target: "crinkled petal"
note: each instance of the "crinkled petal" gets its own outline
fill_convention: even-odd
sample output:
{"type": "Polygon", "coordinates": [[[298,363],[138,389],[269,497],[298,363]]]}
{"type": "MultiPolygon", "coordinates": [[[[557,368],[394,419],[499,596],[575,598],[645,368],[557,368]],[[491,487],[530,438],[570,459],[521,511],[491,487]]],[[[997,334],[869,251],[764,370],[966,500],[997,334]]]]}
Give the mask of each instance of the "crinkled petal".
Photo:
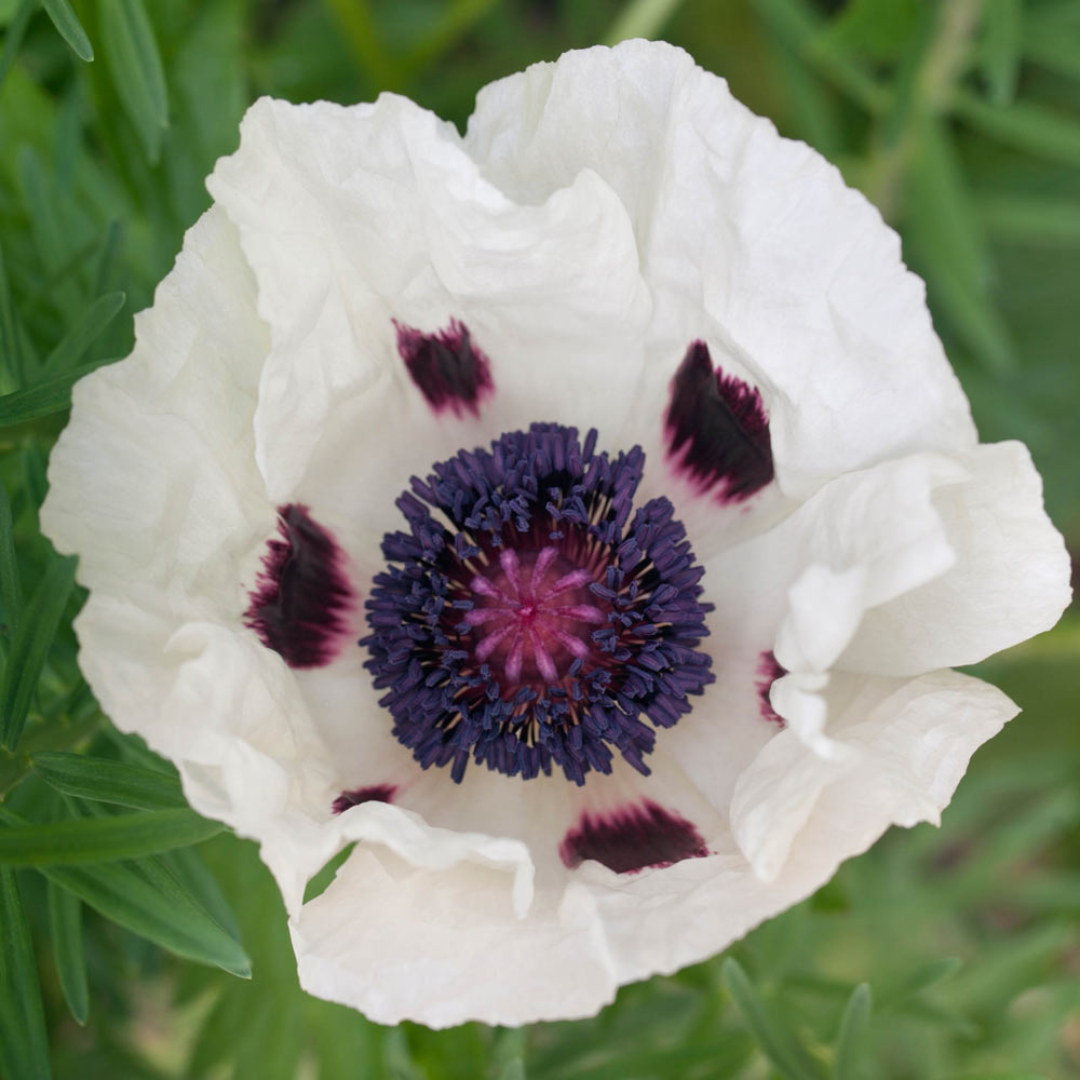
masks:
{"type": "Polygon", "coordinates": [[[980,446],[965,460],[971,476],[967,482],[934,490],[934,505],[943,522],[948,543],[957,555],[953,566],[943,574],[865,613],[857,635],[836,664],[843,669],[894,675],[917,674],[939,666],[971,664],[1054,626],[1070,601],[1070,561],[1063,540],[1043,510],[1042,485],[1026,447],[1016,442],[980,446]]]}
{"type": "Polygon", "coordinates": [[[819,801],[831,790],[852,786],[869,794],[857,814],[909,827],[923,820],[937,824],[974,751],[1020,710],[999,691],[988,684],[951,671],[939,671],[913,680],[847,675],[835,677],[827,694],[830,736],[847,752],[826,760],[809,750],[793,731],[785,731],[772,740],[741,775],[731,807],[731,827],[736,841],[761,881],[773,882],[782,874],[799,838],[815,814],[819,801]]]}
{"type": "Polygon", "coordinates": [[[901,263],[899,239],[864,196],[845,186],[837,169],[808,146],[781,138],[770,121],[755,116],[732,97],[724,81],[699,69],[684,51],[662,44],[633,40],[610,50],[599,48],[565,54],[556,64],[538,64],[482,90],[466,141],[486,177],[516,199],[538,203],[588,168],[599,174],[625,203],[638,241],[641,271],[655,299],[642,401],[658,412],[666,402],[668,384],[691,339],[713,341],[717,362],[743,364],[763,390],[770,418],[778,481],[785,494],[800,497],[837,474],[922,449],[952,452],[970,448],[977,440],[966,401],[930,323],[923,284],[901,263]]]}
{"type": "Polygon", "coordinates": [[[259,286],[259,309],[272,329],[273,347],[262,376],[255,424],[258,460],[274,500],[294,499],[306,473],[314,486],[345,469],[363,506],[393,510],[379,483],[404,488],[410,476],[467,444],[479,444],[541,418],[610,429],[626,415],[642,360],[640,341],[651,304],[638,274],[634,236],[620,200],[595,173],[584,171],[538,206],[518,205],[483,178],[452,127],[403,98],[384,94],[374,105],[346,108],[325,103],[301,107],[264,99],[247,112],[239,152],[220,162],[208,186],[239,229],[259,286]],[[473,411],[435,417],[400,353],[395,323],[432,335],[460,322],[490,362],[492,394],[473,411]]]}

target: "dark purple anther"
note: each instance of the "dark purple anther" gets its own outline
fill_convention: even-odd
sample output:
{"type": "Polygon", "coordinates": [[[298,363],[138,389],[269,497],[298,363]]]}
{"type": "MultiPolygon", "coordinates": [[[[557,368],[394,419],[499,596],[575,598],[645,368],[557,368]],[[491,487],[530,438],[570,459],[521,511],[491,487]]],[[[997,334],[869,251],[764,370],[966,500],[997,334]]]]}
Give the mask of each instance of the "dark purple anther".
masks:
{"type": "Polygon", "coordinates": [[[761,653],[759,660],[757,671],[758,676],[757,687],[759,695],[761,714],[766,719],[784,726],[784,720],[775,712],[770,699],[770,690],[775,681],[788,673],[786,669],[779,663],[771,649],[761,653]]]}
{"type": "Polygon", "coordinates": [[[596,860],[616,873],[631,873],[646,868],[662,868],[689,858],[705,857],[709,854],[706,844],[693,825],[674,812],[666,810],[650,800],[644,800],[638,804],[625,806],[611,813],[593,815],[584,813],[577,825],[567,833],[560,847],[560,855],[567,868],[574,869],[586,860],[596,860]]]}
{"type": "Polygon", "coordinates": [[[371,633],[360,643],[369,649],[368,667],[394,721],[393,732],[423,767],[448,766],[459,782],[471,760],[496,771],[529,779],[557,767],[579,785],[590,770],[609,773],[616,753],[645,775],[658,730],[674,725],[713,679],[710,657],[698,648],[707,631],[700,568],[670,501],[663,497],[633,506],[645,461],[640,446],[616,455],[596,451],[597,432],[580,441],[576,429],[536,423],[528,430],[505,433],[486,450],[465,451],[437,465],[425,480],[416,477],[397,503],[409,528],[383,537],[388,569],[377,575],[365,605],[371,633]]]}
{"type": "Polygon", "coordinates": [[[396,792],[396,785],[386,784],[378,784],[342,792],[334,801],[332,805],[333,814],[339,814],[352,807],[369,802],[376,802],[391,803],[396,792]]]}
{"type": "Polygon", "coordinates": [[[288,504],[278,508],[278,530],[281,538],[270,540],[244,622],[257,632],[264,645],[280,654],[290,667],[299,669],[323,666],[333,660],[350,629],[347,615],[355,600],[344,569],[344,555],[329,532],[313,520],[307,508],[299,504],[288,504]]]}
{"type": "Polygon", "coordinates": [[[742,502],[774,480],[774,470],[768,419],[758,390],[713,366],[707,344],[695,340],[690,346],[671,384],[671,400],[666,419],[669,456],[684,470],[701,493],[714,492],[721,503],[742,502]]]}
{"type": "Polygon", "coordinates": [[[473,344],[469,330],[459,321],[453,318],[446,329],[430,334],[394,322],[397,332],[397,346],[412,379],[437,414],[448,408],[459,418],[465,410],[478,417],[480,401],[493,391],[489,361],[482,351],[473,344]]]}

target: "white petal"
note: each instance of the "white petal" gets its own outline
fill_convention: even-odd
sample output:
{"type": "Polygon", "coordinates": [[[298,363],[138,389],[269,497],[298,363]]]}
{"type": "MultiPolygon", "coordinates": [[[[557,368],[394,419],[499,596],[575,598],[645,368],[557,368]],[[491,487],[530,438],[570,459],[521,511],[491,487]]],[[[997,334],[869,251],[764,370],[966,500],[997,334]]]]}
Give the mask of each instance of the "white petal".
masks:
{"type": "Polygon", "coordinates": [[[532,1021],[591,1015],[614,997],[616,985],[591,903],[579,891],[569,891],[558,907],[535,908],[525,920],[514,913],[512,873],[465,859],[446,869],[431,869],[406,860],[381,845],[362,845],[356,848],[325,893],[309,902],[290,924],[302,987],[319,996],[361,1009],[370,1019],[391,1025],[409,1017],[432,1027],[444,1027],[479,1018],[493,1024],[514,1025],[532,1021]]]}
{"type": "Polygon", "coordinates": [[[539,64],[484,89],[470,123],[467,144],[488,178],[516,198],[538,203],[586,168],[597,172],[625,202],[639,244],[641,271],[654,297],[648,375],[641,394],[657,411],[666,405],[667,383],[691,339],[700,337],[722,346],[731,359],[746,366],[766,394],[779,482],[786,495],[804,496],[833,475],[921,449],[960,451],[976,442],[967,404],[930,323],[923,284],[901,263],[898,237],[863,196],[844,185],[838,170],[806,145],[781,138],[769,121],[756,117],[732,98],[724,81],[698,69],[686,53],[661,43],[631,41],[609,50],[599,48],[566,54],[555,64],[539,64]]]}
{"type": "Polygon", "coordinates": [[[74,390],[72,419],[52,452],[49,471],[50,490],[41,511],[42,527],[60,551],[80,553],[79,581],[120,595],[149,585],[187,598],[188,609],[242,610],[240,567],[255,542],[273,527],[252,454],[251,419],[259,369],[269,342],[254,309],[254,282],[241,255],[235,231],[221,211],[211,208],[188,233],[174,270],[157,289],[154,307],[136,317],[136,349],[126,361],[103,368],[78,383],[74,390]]]}
{"type": "Polygon", "coordinates": [[[264,99],[248,110],[238,153],[220,162],[208,186],[238,227],[259,284],[259,310],[273,330],[273,349],[261,381],[256,419],[257,455],[273,500],[295,498],[306,472],[313,485],[347,474],[359,499],[390,512],[380,480],[396,492],[435,460],[541,419],[612,428],[625,417],[641,365],[640,339],[651,307],[638,273],[635,241],[623,206],[596,174],[584,172],[540,206],[518,206],[481,177],[452,128],[404,99],[384,94],[375,105],[344,108],[323,103],[299,107],[264,99]],[[453,319],[459,319],[491,361],[495,398],[480,409],[480,421],[439,416],[436,421],[397,352],[393,320],[432,334],[453,319]]]}
{"type": "Polygon", "coordinates": [[[778,631],[775,653],[782,666],[792,673],[773,687],[773,705],[803,737],[826,749],[820,737],[823,715],[812,699],[825,674],[848,645],[867,610],[903,594],[946,571],[956,559],[931,498],[933,490],[962,482],[967,473],[956,463],[937,455],[921,454],[844,476],[828,484],[801,508],[796,520],[804,529],[805,567],[788,589],[788,611],[778,631]]]}
{"type": "Polygon", "coordinates": [[[958,555],[952,568],[940,577],[866,613],[857,635],[837,664],[844,669],[897,675],[914,674],[944,665],[968,665],[1052,627],[1069,603],[1071,566],[1064,542],[1043,509],[1041,481],[1024,446],[1012,442],[980,446],[966,461],[972,475],[969,482],[936,490],[933,503],[942,518],[948,542],[958,555]]]}
{"type": "Polygon", "coordinates": [[[770,742],[741,776],[731,807],[732,830],[738,844],[763,882],[777,880],[801,835],[826,792],[851,788],[870,793],[856,815],[907,826],[926,820],[938,824],[940,810],[947,804],[975,749],[994,734],[1019,710],[995,687],[947,670],[909,681],[848,675],[835,678],[827,696],[830,712],[829,736],[848,752],[828,761],[809,750],[792,730],[783,732],[770,742]]]}
{"type": "MultiPolygon", "coordinates": [[[[1002,693],[976,680],[950,672],[938,672],[898,686],[891,703],[886,698],[857,732],[867,765],[833,780],[794,738],[777,739],[762,752],[763,767],[812,793],[807,799],[796,797],[782,812],[796,814],[812,803],[785,860],[769,850],[761,829],[786,819],[765,809],[754,821],[755,804],[748,793],[738,802],[738,823],[733,809],[733,825],[766,869],[783,866],[771,882],[760,879],[732,837],[712,859],[689,859],[658,874],[626,882],[620,890],[592,890],[621,983],[657,972],[670,972],[719,951],[770,916],[810,895],[833,875],[841,862],[871,846],[890,824],[908,825],[935,818],[951,797],[973,751],[1017,711],[1002,693]],[[785,751],[803,765],[785,771],[785,751]]],[[[764,785],[759,794],[784,798],[775,786],[764,785]]]]}

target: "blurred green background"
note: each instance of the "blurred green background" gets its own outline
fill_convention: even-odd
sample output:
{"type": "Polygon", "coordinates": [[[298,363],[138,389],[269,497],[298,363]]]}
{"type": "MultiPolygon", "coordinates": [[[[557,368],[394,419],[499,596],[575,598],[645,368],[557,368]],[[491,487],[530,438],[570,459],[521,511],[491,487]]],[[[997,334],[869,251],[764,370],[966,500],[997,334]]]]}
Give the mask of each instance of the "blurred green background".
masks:
{"type": "Polygon", "coordinates": [[[0,792],[0,1077],[142,1078],[610,1080],[750,1077],[1010,1080],[1080,1077],[1080,622],[1074,610],[1056,630],[977,669],[1022,703],[1025,713],[978,755],[941,829],[894,830],[812,899],[761,928],[726,956],[676,975],[630,987],[595,1020],[504,1032],[475,1024],[437,1034],[412,1024],[389,1030],[299,991],[280,900],[254,849],[184,811],[169,767],[107,725],[77,671],[70,621],[81,596],[36,526],[49,449],[63,423],[71,383],[84,371],[130,349],[132,313],[148,305],[190,225],[208,204],[202,177],[237,144],[239,117],[257,95],[356,102],[393,88],[463,126],[480,85],[567,49],[634,36],[662,37],[688,48],[703,66],[728,78],[737,97],[834,161],[902,234],[906,259],[927,281],[935,321],[968,392],[984,439],[1023,438],[1045,475],[1050,512],[1078,551],[1080,528],[1080,0],[82,0],[0,0],[0,648],[3,715],[0,792]],[[69,866],[72,845],[90,842],[113,861],[69,866]],[[46,823],[31,854],[15,842],[23,818],[46,823]],[[132,811],[156,814],[158,845],[131,830],[132,811]]]}

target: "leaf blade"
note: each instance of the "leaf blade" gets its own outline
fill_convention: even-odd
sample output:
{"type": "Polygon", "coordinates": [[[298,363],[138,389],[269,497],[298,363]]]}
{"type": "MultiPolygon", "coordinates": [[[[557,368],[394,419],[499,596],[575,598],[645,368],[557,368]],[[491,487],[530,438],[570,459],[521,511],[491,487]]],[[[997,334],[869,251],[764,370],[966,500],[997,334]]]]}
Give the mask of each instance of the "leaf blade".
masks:
{"type": "Polygon", "coordinates": [[[757,1042],[759,1048],[785,1080],[818,1080],[817,1073],[796,1047],[790,1035],[780,1030],[773,1019],[767,1013],[761,1000],[742,966],[731,956],[724,960],[721,970],[721,980],[746,1022],[757,1042]]]}
{"type": "Polygon", "coordinates": [[[0,428],[23,423],[62,411],[70,405],[71,389],[75,383],[98,368],[112,362],[112,358],[101,361],[92,361],[77,368],[0,397],[0,428]]]}
{"type": "Polygon", "coordinates": [[[31,761],[35,770],[52,787],[63,794],[148,811],[186,808],[187,804],[178,780],[168,774],[105,758],[98,758],[71,752],[47,751],[33,755],[31,761]]]}
{"type": "Polygon", "coordinates": [[[89,997],[86,966],[83,944],[81,903],[77,897],[61,888],[52,881],[46,881],[51,937],[57,974],[65,1001],[72,1016],[80,1026],[85,1025],[89,1014],[89,997]]]}
{"type": "Polygon", "coordinates": [[[75,559],[57,559],[49,569],[31,599],[12,641],[11,650],[0,681],[0,727],[3,745],[9,749],[15,749],[24,728],[33,696],[62,615],[74,584],[75,559]]]}
{"type": "Polygon", "coordinates": [[[837,1041],[834,1071],[835,1080],[857,1080],[864,1050],[865,1037],[869,1026],[872,1004],[872,998],[869,983],[861,983],[855,988],[847,1002],[841,1021],[837,1041]]]}
{"type": "Polygon", "coordinates": [[[42,5],[57,30],[78,58],[86,62],[92,62],[94,58],[93,47],[85,30],[67,0],[42,0],[42,5]]]}
{"type": "Polygon", "coordinates": [[[54,377],[75,366],[85,353],[104,332],[124,306],[126,295],[120,290],[101,296],[81,312],[68,332],[47,357],[42,366],[42,374],[48,377],[54,377]]]}
{"type": "Polygon", "coordinates": [[[7,1076],[24,1078],[28,1080],[48,1080],[50,1074],[42,999],[28,926],[15,874],[6,868],[0,868],[0,998],[0,1060],[7,1076]]]}
{"type": "Polygon", "coordinates": [[[103,41],[110,72],[124,107],[139,134],[149,161],[155,164],[159,157],[163,135],[168,126],[168,97],[163,66],[151,24],[141,0],[101,0],[100,6],[103,41]]]}
{"type": "Polygon", "coordinates": [[[222,831],[224,824],[202,818],[190,809],[141,811],[100,817],[72,819],[46,823],[34,823],[0,829],[0,864],[26,866],[67,865],[117,861],[136,858],[198,843],[222,831]]]}
{"type": "MultiPolygon", "coordinates": [[[[73,894],[106,918],[182,957],[222,969],[241,978],[251,978],[251,962],[242,946],[213,919],[183,885],[156,858],[83,866],[45,866],[39,870],[49,880],[73,894]]],[[[26,825],[25,819],[0,805],[0,820],[13,826],[26,825]]]]}

